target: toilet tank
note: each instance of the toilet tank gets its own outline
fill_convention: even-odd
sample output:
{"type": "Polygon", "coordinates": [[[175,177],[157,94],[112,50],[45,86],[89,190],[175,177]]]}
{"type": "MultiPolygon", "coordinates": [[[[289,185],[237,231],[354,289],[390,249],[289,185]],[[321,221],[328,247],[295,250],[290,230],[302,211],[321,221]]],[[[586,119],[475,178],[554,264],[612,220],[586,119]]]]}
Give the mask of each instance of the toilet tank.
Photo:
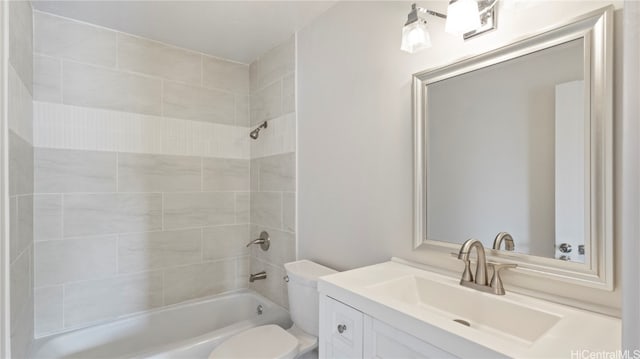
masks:
{"type": "Polygon", "coordinates": [[[318,277],[338,272],[332,269],[318,264],[308,260],[302,260],[288,263],[284,265],[288,278],[288,289],[289,309],[293,323],[307,333],[317,337],[319,324],[319,305],[317,287],[317,279],[318,277]]]}

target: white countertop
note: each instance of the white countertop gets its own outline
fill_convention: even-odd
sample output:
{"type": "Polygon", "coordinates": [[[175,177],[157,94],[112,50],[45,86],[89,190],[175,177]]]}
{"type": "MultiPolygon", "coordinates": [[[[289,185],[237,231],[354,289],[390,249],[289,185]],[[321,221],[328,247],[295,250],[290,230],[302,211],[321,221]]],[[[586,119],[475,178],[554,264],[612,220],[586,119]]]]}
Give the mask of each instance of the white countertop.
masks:
{"type": "MultiPolygon", "coordinates": [[[[497,336],[487,331],[466,327],[452,321],[450,317],[442,315],[436,310],[430,310],[401,301],[374,289],[377,285],[404,277],[413,276],[449,285],[459,286],[458,279],[449,277],[407,265],[392,261],[321,277],[318,283],[319,292],[349,305],[375,318],[460,357],[495,357],[501,354],[508,357],[527,358],[578,358],[577,352],[613,352],[621,348],[621,319],[611,317],[510,292],[503,296],[480,292],[469,288],[463,288],[463,294],[469,291],[469,305],[473,307],[473,299],[480,295],[505,303],[509,302],[554,315],[560,318],[552,327],[536,340],[531,343],[508,339],[503,336],[497,336]]],[[[509,318],[516,321],[520,318],[509,318]]]]}

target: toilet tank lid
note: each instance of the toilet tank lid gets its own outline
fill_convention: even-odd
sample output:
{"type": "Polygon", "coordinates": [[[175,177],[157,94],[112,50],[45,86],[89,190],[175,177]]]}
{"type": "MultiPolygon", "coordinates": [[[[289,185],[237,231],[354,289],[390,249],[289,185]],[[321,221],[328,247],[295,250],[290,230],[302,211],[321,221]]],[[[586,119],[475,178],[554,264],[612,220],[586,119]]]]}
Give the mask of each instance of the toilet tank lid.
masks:
{"type": "Polygon", "coordinates": [[[337,273],[337,271],[327,267],[308,260],[298,260],[300,261],[290,262],[284,264],[289,280],[300,283],[304,285],[316,287],[317,278],[326,275],[337,273]]]}

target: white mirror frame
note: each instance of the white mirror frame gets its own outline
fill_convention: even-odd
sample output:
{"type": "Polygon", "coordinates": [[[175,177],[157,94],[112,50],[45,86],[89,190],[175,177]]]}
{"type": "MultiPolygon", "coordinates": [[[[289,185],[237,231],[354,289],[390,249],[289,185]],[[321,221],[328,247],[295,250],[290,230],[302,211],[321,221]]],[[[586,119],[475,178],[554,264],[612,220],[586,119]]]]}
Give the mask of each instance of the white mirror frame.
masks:
{"type": "Polygon", "coordinates": [[[414,74],[413,79],[414,159],[414,249],[427,249],[446,253],[458,251],[461,245],[427,239],[426,223],[427,217],[426,165],[427,113],[427,93],[429,84],[577,39],[584,39],[584,80],[589,103],[585,104],[585,113],[589,114],[590,142],[590,160],[586,163],[589,175],[585,183],[588,187],[586,202],[590,204],[587,233],[589,255],[585,263],[576,263],[512,252],[487,250],[489,260],[518,264],[516,271],[539,276],[552,276],[562,281],[605,290],[613,290],[613,135],[612,123],[613,117],[613,7],[609,6],[589,13],[560,26],[486,53],[459,61],[450,65],[414,74]]]}

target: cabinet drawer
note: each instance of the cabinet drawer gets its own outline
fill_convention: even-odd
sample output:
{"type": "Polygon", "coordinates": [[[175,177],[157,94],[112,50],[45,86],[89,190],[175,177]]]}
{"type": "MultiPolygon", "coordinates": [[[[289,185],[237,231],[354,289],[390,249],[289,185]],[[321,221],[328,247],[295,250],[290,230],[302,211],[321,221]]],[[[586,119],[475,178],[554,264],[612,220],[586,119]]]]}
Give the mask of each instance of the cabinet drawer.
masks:
{"type": "Polygon", "coordinates": [[[363,344],[363,325],[364,317],[363,313],[345,304],[328,297],[323,297],[321,300],[321,317],[323,324],[321,327],[320,340],[324,342],[325,356],[330,357],[362,358],[363,344]]]}

